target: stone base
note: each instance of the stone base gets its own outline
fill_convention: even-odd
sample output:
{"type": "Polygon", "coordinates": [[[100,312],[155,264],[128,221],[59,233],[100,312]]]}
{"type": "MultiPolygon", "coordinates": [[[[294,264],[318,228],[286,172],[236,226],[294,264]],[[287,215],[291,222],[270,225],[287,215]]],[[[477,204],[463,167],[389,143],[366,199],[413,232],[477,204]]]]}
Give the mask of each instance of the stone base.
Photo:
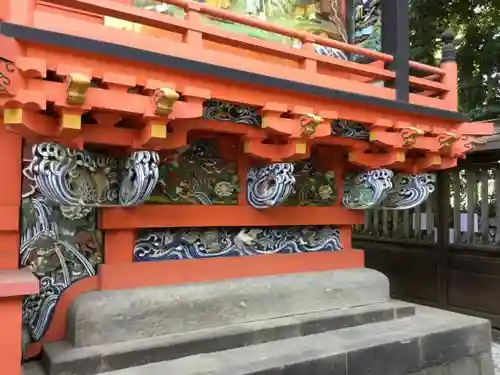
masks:
{"type": "Polygon", "coordinates": [[[91,292],[80,297],[71,307],[68,322],[68,341],[46,344],[43,349],[43,365],[48,375],[163,375],[167,374],[186,375],[272,375],[276,374],[307,375],[494,375],[491,354],[490,324],[485,320],[390,300],[388,280],[382,274],[368,269],[311,273],[225,281],[221,282],[106,292],[91,292]]]}

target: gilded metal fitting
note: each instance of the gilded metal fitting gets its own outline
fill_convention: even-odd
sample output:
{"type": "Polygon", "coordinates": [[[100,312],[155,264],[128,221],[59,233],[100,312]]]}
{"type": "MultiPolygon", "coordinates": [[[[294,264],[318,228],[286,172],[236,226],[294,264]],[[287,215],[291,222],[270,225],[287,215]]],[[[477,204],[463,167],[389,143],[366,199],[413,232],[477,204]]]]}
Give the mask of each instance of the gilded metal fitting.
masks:
{"type": "Polygon", "coordinates": [[[73,105],[81,105],[84,103],[86,94],[91,84],[91,79],[83,74],[79,73],[70,73],[67,79],[67,103],[73,105]]]}
{"type": "Polygon", "coordinates": [[[454,142],[458,140],[460,136],[454,133],[448,132],[444,132],[444,133],[437,136],[437,139],[440,144],[441,148],[441,149],[450,148],[454,142]]]}
{"type": "Polygon", "coordinates": [[[424,135],[425,133],[424,131],[415,127],[405,127],[405,128],[401,130],[401,136],[403,140],[403,145],[404,147],[408,147],[412,145],[416,142],[416,137],[419,135],[424,135]]]}
{"type": "Polygon", "coordinates": [[[301,134],[304,136],[308,137],[314,135],[315,132],[318,127],[324,120],[323,118],[314,114],[304,114],[301,120],[301,134]]]}
{"type": "Polygon", "coordinates": [[[155,91],[154,96],[155,114],[158,116],[167,116],[173,111],[173,106],[180,96],[177,92],[169,88],[160,88],[155,91]]]}

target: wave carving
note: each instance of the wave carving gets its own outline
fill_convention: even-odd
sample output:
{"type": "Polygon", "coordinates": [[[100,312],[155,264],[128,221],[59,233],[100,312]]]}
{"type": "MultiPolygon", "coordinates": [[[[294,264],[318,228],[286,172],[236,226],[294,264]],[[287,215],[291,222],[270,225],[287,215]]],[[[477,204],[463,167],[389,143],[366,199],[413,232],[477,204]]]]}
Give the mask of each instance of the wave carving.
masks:
{"type": "Polygon", "coordinates": [[[84,150],[74,150],[55,143],[44,142],[33,146],[32,153],[32,160],[28,168],[33,177],[40,192],[49,200],[60,205],[70,207],[97,207],[130,206],[143,203],[149,196],[157,183],[159,174],[158,170],[159,156],[156,152],[148,151],[141,151],[135,152],[125,160],[118,159],[102,155],[94,154],[84,150]]]}
{"type": "Polygon", "coordinates": [[[397,174],[394,179],[394,186],[385,199],[380,203],[381,209],[400,210],[411,209],[425,202],[435,190],[436,178],[436,174],[426,173],[421,173],[419,174],[397,174]]]}
{"type": "Polygon", "coordinates": [[[35,341],[42,339],[50,324],[60,297],[65,290],[74,283],[85,278],[96,274],[96,266],[102,262],[102,242],[101,233],[96,228],[96,209],[73,206],[60,206],[49,201],[40,191],[29,167],[25,166],[23,170],[23,185],[21,227],[22,231],[20,250],[20,268],[29,268],[40,280],[40,293],[24,297],[22,307],[23,328],[29,335],[30,340],[35,341]]]}
{"type": "Polygon", "coordinates": [[[362,210],[376,208],[387,196],[393,187],[393,183],[392,179],[394,175],[392,171],[388,169],[375,169],[365,172],[346,176],[344,183],[342,202],[344,206],[350,209],[362,210]]]}
{"type": "Polygon", "coordinates": [[[326,251],[341,251],[343,248],[340,241],[340,230],[333,227],[287,227],[285,228],[201,228],[189,230],[184,228],[174,229],[166,229],[162,231],[147,231],[139,234],[134,251],[134,261],[156,261],[209,258],[232,256],[249,256],[263,254],[292,253],[326,251]]]}
{"type": "Polygon", "coordinates": [[[247,199],[249,204],[256,209],[264,209],[276,206],[285,202],[292,192],[296,181],[294,174],[294,163],[274,163],[262,167],[250,168],[247,173],[247,199]]]}

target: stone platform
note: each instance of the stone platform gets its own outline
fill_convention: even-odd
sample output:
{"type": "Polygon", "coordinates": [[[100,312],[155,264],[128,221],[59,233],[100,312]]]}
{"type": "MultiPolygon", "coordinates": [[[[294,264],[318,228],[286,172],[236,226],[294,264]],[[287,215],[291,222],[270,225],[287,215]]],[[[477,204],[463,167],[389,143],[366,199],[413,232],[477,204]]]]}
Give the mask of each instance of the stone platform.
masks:
{"type": "Polygon", "coordinates": [[[66,341],[44,345],[42,365],[30,364],[25,367],[25,375],[167,375],[250,375],[324,375],[494,375],[491,348],[490,323],[484,320],[390,300],[388,279],[380,273],[367,269],[321,272],[223,281],[211,283],[149,288],[122,291],[90,292],[78,298],[69,310],[66,341]]]}

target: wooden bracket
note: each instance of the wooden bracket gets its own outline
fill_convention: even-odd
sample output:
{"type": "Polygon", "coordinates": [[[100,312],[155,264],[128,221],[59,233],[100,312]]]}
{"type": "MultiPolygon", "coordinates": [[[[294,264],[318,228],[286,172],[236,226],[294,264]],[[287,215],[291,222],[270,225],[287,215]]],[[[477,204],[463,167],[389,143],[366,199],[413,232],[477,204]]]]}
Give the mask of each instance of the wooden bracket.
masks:
{"type": "Polygon", "coordinates": [[[178,101],[174,106],[174,110],[171,116],[172,119],[195,118],[200,118],[203,116],[204,106],[205,101],[211,98],[211,94],[209,90],[204,89],[190,86],[185,86],[182,91],[183,101],[178,101]]]}
{"type": "Polygon", "coordinates": [[[115,112],[93,111],[92,114],[93,117],[96,121],[99,126],[103,127],[107,127],[109,128],[114,126],[120,121],[124,118],[123,117],[120,113],[115,112]]]}
{"type": "Polygon", "coordinates": [[[435,170],[440,169],[442,162],[442,157],[439,153],[435,152],[430,152],[425,155],[426,156],[414,158],[407,158],[404,163],[397,164],[397,169],[407,173],[417,173],[425,171],[435,170]]]}
{"type": "Polygon", "coordinates": [[[113,90],[117,92],[127,93],[132,88],[136,87],[137,83],[136,76],[126,74],[122,74],[111,72],[104,73],[102,78],[102,82],[108,86],[108,88],[113,90]]]}
{"type": "Polygon", "coordinates": [[[405,142],[404,138],[400,132],[388,132],[385,128],[375,127],[371,127],[369,134],[369,142],[385,147],[403,148],[405,146],[405,142]]]}
{"type": "Polygon", "coordinates": [[[175,127],[172,133],[168,133],[166,122],[159,122],[155,119],[151,119],[146,124],[144,128],[138,131],[138,135],[134,137],[132,146],[134,149],[165,150],[173,150],[184,147],[188,144],[188,129],[184,127],[175,127]]]}
{"type": "Polygon", "coordinates": [[[307,158],[310,151],[307,143],[299,139],[291,139],[287,144],[283,145],[266,144],[262,143],[263,139],[261,138],[246,138],[244,141],[244,153],[259,158],[274,162],[278,162],[286,160],[295,160],[307,158]]]}
{"type": "Polygon", "coordinates": [[[7,129],[26,138],[30,138],[43,136],[56,137],[59,135],[59,128],[56,120],[46,116],[38,112],[34,112],[23,108],[5,108],[3,112],[3,122],[7,129]]]}
{"type": "Polygon", "coordinates": [[[350,151],[348,154],[348,161],[354,164],[369,168],[378,168],[392,165],[398,163],[404,163],[406,159],[405,152],[400,149],[390,149],[387,153],[377,154],[362,152],[358,150],[354,151],[350,151]]]}
{"type": "Polygon", "coordinates": [[[298,138],[301,135],[299,122],[294,118],[283,118],[282,115],[288,113],[288,104],[282,103],[266,102],[261,111],[262,120],[261,127],[267,132],[281,135],[289,137],[294,137],[298,138]]]}
{"type": "Polygon", "coordinates": [[[159,119],[149,119],[146,123],[143,129],[140,130],[140,136],[134,140],[134,147],[147,148],[151,150],[161,149],[167,138],[167,128],[166,119],[161,120],[159,119]]]}
{"type": "Polygon", "coordinates": [[[470,123],[462,123],[456,127],[455,132],[459,134],[464,134],[474,136],[488,136],[494,133],[494,123],[490,122],[472,122],[470,123]]]}
{"type": "Polygon", "coordinates": [[[77,136],[80,132],[82,128],[82,115],[85,109],[77,108],[61,107],[63,108],[57,108],[60,114],[59,125],[59,136],[66,138],[72,138],[77,136]]]}
{"type": "Polygon", "coordinates": [[[449,156],[457,158],[465,158],[465,154],[473,150],[475,145],[487,143],[485,139],[478,137],[474,137],[462,135],[454,141],[449,149],[449,156]]]}
{"type": "Polygon", "coordinates": [[[353,150],[357,150],[361,152],[365,152],[369,149],[370,145],[369,143],[363,140],[358,140],[347,138],[330,136],[330,137],[319,138],[313,139],[308,143],[316,145],[335,146],[339,146],[345,148],[349,151],[353,150]]]}

